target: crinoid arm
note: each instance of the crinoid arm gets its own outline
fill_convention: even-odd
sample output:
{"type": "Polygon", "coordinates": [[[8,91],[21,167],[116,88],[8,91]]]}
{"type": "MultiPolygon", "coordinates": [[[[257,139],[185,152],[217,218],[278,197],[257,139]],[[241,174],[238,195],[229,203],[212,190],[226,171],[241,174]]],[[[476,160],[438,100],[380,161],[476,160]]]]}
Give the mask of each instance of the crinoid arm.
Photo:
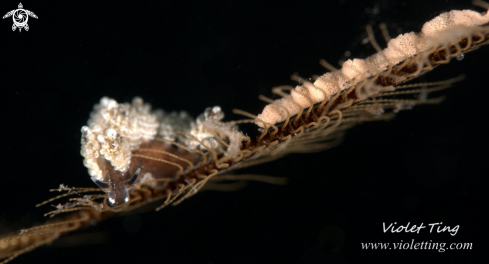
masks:
{"type": "MultiPolygon", "coordinates": [[[[3,264],[42,245],[49,244],[59,237],[75,230],[92,225],[110,217],[133,213],[148,207],[159,210],[169,205],[176,205],[205,189],[226,191],[239,189],[252,180],[284,185],[283,179],[258,175],[233,175],[230,171],[278,159],[290,153],[307,153],[321,151],[338,145],[349,128],[361,123],[392,119],[398,112],[423,104],[439,104],[443,99],[439,92],[462,80],[462,76],[438,82],[413,84],[404,84],[456,58],[461,59],[463,55],[488,43],[489,38],[488,13],[482,14],[473,11],[463,10],[441,14],[425,24],[420,33],[407,33],[391,39],[385,31],[387,47],[383,50],[373,37],[372,28],[367,29],[369,41],[378,53],[364,59],[354,59],[344,62],[339,70],[323,60],[321,64],[331,72],[308,80],[295,75],[291,78],[299,83],[296,87],[278,86],[271,91],[281,99],[276,100],[263,96],[259,97],[268,104],[258,116],[239,109],[233,112],[246,118],[241,120],[225,121],[224,112],[219,106],[209,107],[195,118],[184,112],[166,112],[162,110],[155,110],[139,96],[128,103],[122,103],[107,97],[103,98],[95,105],[88,121],[81,129],[81,154],[84,159],[83,164],[88,169],[87,182],[91,179],[95,185],[87,188],[68,187],[64,184],[54,190],[58,195],[38,205],[53,206],[47,223],[5,235],[0,238],[0,260],[3,264]],[[250,122],[253,126],[255,135],[239,128],[250,122]],[[221,181],[238,181],[228,185],[221,185],[221,181]]],[[[171,236],[161,238],[171,240],[171,236]]]]}

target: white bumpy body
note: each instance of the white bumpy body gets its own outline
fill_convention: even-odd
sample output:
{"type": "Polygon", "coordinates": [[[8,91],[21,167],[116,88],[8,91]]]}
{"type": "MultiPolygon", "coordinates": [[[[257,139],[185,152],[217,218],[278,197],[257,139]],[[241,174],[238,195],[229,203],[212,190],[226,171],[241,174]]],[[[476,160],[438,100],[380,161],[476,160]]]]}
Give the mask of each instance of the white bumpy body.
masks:
{"type": "MultiPolygon", "coordinates": [[[[132,103],[118,103],[112,99],[104,97],[95,105],[88,121],[88,126],[83,126],[81,130],[82,134],[82,145],[81,154],[84,158],[84,165],[88,168],[89,174],[97,185],[107,191],[109,201],[112,206],[120,205],[128,201],[129,192],[138,177],[139,170],[133,175],[129,175],[128,171],[130,167],[133,152],[139,149],[142,143],[154,140],[158,137],[164,140],[176,142],[189,149],[198,149],[205,152],[211,150],[216,153],[226,155],[239,152],[242,135],[234,125],[221,122],[225,115],[218,106],[206,109],[195,121],[185,112],[175,113],[177,112],[167,113],[161,110],[151,111],[151,105],[143,102],[141,98],[137,97],[133,99],[132,103]],[[227,145],[223,145],[216,137],[227,139],[227,145]]],[[[144,177],[137,182],[143,183],[144,177]]]]}
{"type": "MultiPolygon", "coordinates": [[[[266,106],[262,112],[257,118],[256,124],[261,127],[272,124],[276,124],[285,121],[287,117],[296,115],[312,104],[319,103],[330,98],[338,92],[343,92],[356,85],[403,62],[404,60],[418,56],[429,51],[456,41],[470,33],[473,28],[482,25],[489,23],[489,15],[469,10],[454,10],[449,12],[441,14],[423,25],[421,33],[417,34],[413,32],[400,35],[389,41],[385,49],[365,59],[355,59],[344,62],[341,69],[321,75],[313,84],[307,83],[297,86],[290,94],[266,106]]],[[[374,84],[367,82],[367,90],[371,89],[373,94],[377,92],[374,84]]],[[[419,63],[422,64],[425,58],[420,58],[419,63]]],[[[368,92],[365,96],[371,96],[368,92]]]]}

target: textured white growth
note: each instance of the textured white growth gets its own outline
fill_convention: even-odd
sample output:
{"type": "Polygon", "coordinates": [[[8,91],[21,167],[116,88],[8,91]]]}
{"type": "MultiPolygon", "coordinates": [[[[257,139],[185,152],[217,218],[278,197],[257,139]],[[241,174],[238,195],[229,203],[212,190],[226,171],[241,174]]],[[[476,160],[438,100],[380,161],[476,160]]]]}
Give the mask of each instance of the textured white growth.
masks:
{"type": "Polygon", "coordinates": [[[206,152],[208,147],[218,153],[223,153],[227,154],[238,151],[241,141],[244,137],[237,127],[230,123],[226,123],[221,121],[224,117],[224,113],[219,106],[205,109],[204,113],[200,114],[195,120],[185,112],[176,112],[166,113],[161,110],[155,111],[160,121],[160,127],[157,135],[165,139],[178,142],[191,149],[198,149],[206,152]],[[227,140],[227,147],[222,144],[216,137],[217,134],[222,139],[227,140]],[[179,130],[194,137],[191,137],[178,133],[179,130]]]}
{"type": "MultiPolygon", "coordinates": [[[[230,154],[237,153],[240,149],[241,142],[244,137],[237,127],[231,123],[225,123],[221,121],[224,117],[224,113],[219,106],[214,106],[214,107],[205,109],[204,113],[198,116],[195,123],[193,123],[190,132],[193,135],[208,147],[220,153],[230,154]],[[216,134],[220,138],[228,141],[225,150],[224,149],[221,142],[216,138],[216,134]]],[[[196,141],[190,141],[187,145],[191,148],[201,147],[203,149],[196,141]]]]}
{"type": "Polygon", "coordinates": [[[88,169],[91,176],[99,180],[103,180],[103,166],[105,166],[104,159],[110,162],[114,169],[119,171],[124,172],[129,168],[131,155],[131,151],[138,148],[142,141],[154,139],[157,133],[159,124],[156,115],[151,112],[151,105],[145,104],[141,98],[137,97],[133,99],[132,104],[127,103],[119,104],[114,100],[103,96],[99,104],[95,105],[88,121],[88,126],[82,126],[82,147],[81,154],[84,158],[84,164],[88,169]]]}
{"type": "Polygon", "coordinates": [[[488,17],[487,13],[483,15],[477,12],[470,10],[452,10],[452,11],[441,14],[430,21],[424,24],[421,31],[425,36],[429,36],[436,37],[440,33],[449,29],[459,26],[471,27],[476,26],[482,25],[488,22],[488,17]]]}
{"type": "Polygon", "coordinates": [[[104,170],[107,160],[118,171],[125,172],[129,168],[132,152],[138,149],[142,142],[152,140],[157,136],[170,141],[178,142],[191,149],[198,148],[203,151],[210,150],[227,155],[239,151],[243,134],[231,123],[225,123],[220,121],[225,117],[219,106],[208,108],[194,120],[185,112],[176,112],[166,113],[162,110],[151,111],[151,105],[143,102],[141,98],[137,97],[133,99],[132,103],[118,103],[112,99],[103,97],[91,113],[87,126],[82,126],[82,145],[81,154],[84,158],[84,165],[88,168],[90,176],[102,182],[105,180],[104,170]]]}
{"type": "MultiPolygon", "coordinates": [[[[474,27],[489,23],[489,17],[488,13],[482,14],[469,10],[456,10],[441,14],[425,24],[420,34],[410,33],[402,34],[388,42],[387,46],[384,50],[365,59],[348,60],[342,65],[342,69],[324,74],[313,83],[305,83],[292,90],[290,95],[275,101],[265,107],[261,114],[257,115],[256,124],[261,127],[285,121],[288,115],[292,116],[298,114],[305,108],[329,98],[338,92],[344,91],[374,75],[384,72],[391,66],[397,65],[408,58],[412,58],[419,54],[441,46],[447,45],[472,32],[474,27]]],[[[366,90],[370,91],[366,95],[371,96],[378,88],[373,84],[367,82],[366,90]]]]}

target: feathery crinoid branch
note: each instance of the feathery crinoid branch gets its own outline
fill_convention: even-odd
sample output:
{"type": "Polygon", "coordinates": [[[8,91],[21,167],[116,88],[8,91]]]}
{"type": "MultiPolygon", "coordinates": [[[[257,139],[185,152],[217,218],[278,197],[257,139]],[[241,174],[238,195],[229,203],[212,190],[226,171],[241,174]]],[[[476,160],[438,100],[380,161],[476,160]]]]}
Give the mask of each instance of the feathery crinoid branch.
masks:
{"type": "MultiPolygon", "coordinates": [[[[388,44],[383,51],[375,41],[371,28],[367,28],[371,44],[377,49],[377,53],[365,59],[347,60],[339,71],[325,62],[321,62],[330,72],[318,77],[313,81],[295,76],[291,77],[300,84],[296,87],[282,86],[274,88],[272,92],[283,98],[275,101],[264,96],[259,97],[268,104],[260,114],[256,115],[240,110],[233,111],[247,119],[224,122],[224,112],[217,106],[207,109],[195,119],[185,112],[167,112],[153,109],[138,96],[130,103],[119,103],[112,99],[105,97],[94,107],[87,125],[82,128],[82,155],[90,176],[98,188],[74,188],[63,185],[54,190],[61,194],[38,205],[57,204],[46,216],[55,217],[45,224],[10,234],[0,239],[0,260],[5,263],[42,245],[48,244],[64,234],[117,215],[130,213],[142,207],[151,206],[159,210],[170,204],[176,205],[197,193],[211,180],[261,180],[266,182],[283,183],[283,181],[264,177],[237,177],[226,175],[229,171],[270,161],[288,154],[320,151],[338,144],[346,130],[357,124],[364,122],[390,119],[401,110],[408,109],[420,104],[437,104],[444,98],[431,95],[464,78],[459,77],[439,82],[419,84],[403,84],[437,67],[476,49],[489,42],[489,15],[467,10],[456,10],[439,15],[425,24],[420,33],[406,33],[391,39],[384,29],[384,35],[388,44]],[[261,132],[256,138],[252,138],[238,128],[241,123],[255,123],[261,132]]],[[[215,184],[211,189],[220,189],[215,184]]]]}

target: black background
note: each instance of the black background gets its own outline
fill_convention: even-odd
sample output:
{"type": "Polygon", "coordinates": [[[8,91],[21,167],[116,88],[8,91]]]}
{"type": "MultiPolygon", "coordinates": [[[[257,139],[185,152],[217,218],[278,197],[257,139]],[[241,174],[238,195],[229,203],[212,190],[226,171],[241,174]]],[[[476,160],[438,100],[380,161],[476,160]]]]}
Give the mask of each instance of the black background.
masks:
{"type": "MultiPolygon", "coordinates": [[[[188,111],[195,116],[209,106],[220,105],[227,114],[227,120],[242,118],[231,114],[234,107],[258,114],[265,104],[257,99],[258,94],[271,95],[271,87],[293,83],[288,77],[294,72],[304,77],[325,72],[317,62],[321,57],[334,64],[349,50],[353,57],[364,57],[376,52],[369,44],[361,44],[366,35],[364,25],[386,22],[393,37],[400,32],[419,31],[423,23],[445,10],[471,8],[470,1],[344,1],[264,1],[151,1],[59,2],[35,1],[23,2],[24,8],[33,11],[40,19],[29,18],[30,31],[11,32],[11,17],[0,22],[1,133],[0,230],[4,232],[43,221],[42,214],[50,210],[48,206],[35,209],[33,205],[54,195],[47,190],[63,184],[80,187],[93,185],[80,156],[80,128],[84,125],[93,106],[103,96],[110,96],[121,102],[140,96],[157,108],[188,111]]],[[[484,47],[459,61],[455,60],[420,78],[418,82],[443,80],[465,73],[468,78],[445,92],[447,100],[440,105],[419,107],[399,114],[394,121],[363,124],[351,130],[340,147],[316,154],[294,155],[240,172],[287,177],[290,181],[286,187],[254,183],[242,190],[229,193],[209,192],[201,193],[178,206],[130,217],[115,218],[79,232],[70,238],[19,257],[13,263],[202,263],[413,263],[485,263],[488,245],[486,176],[488,168],[487,87],[487,63],[489,48],[484,47]],[[473,250],[438,252],[434,250],[362,250],[360,242],[410,242],[412,238],[417,242],[473,242],[473,250]],[[442,222],[449,226],[461,225],[457,235],[430,233],[426,228],[418,234],[383,234],[382,223],[414,224],[442,222]],[[322,228],[339,229],[346,239],[339,252],[332,252],[318,242],[322,228]],[[82,245],[68,247],[68,242],[82,245]]],[[[0,8],[2,14],[17,7],[18,1],[1,1],[0,8]]],[[[378,42],[385,47],[385,42],[379,37],[378,42]]]]}

